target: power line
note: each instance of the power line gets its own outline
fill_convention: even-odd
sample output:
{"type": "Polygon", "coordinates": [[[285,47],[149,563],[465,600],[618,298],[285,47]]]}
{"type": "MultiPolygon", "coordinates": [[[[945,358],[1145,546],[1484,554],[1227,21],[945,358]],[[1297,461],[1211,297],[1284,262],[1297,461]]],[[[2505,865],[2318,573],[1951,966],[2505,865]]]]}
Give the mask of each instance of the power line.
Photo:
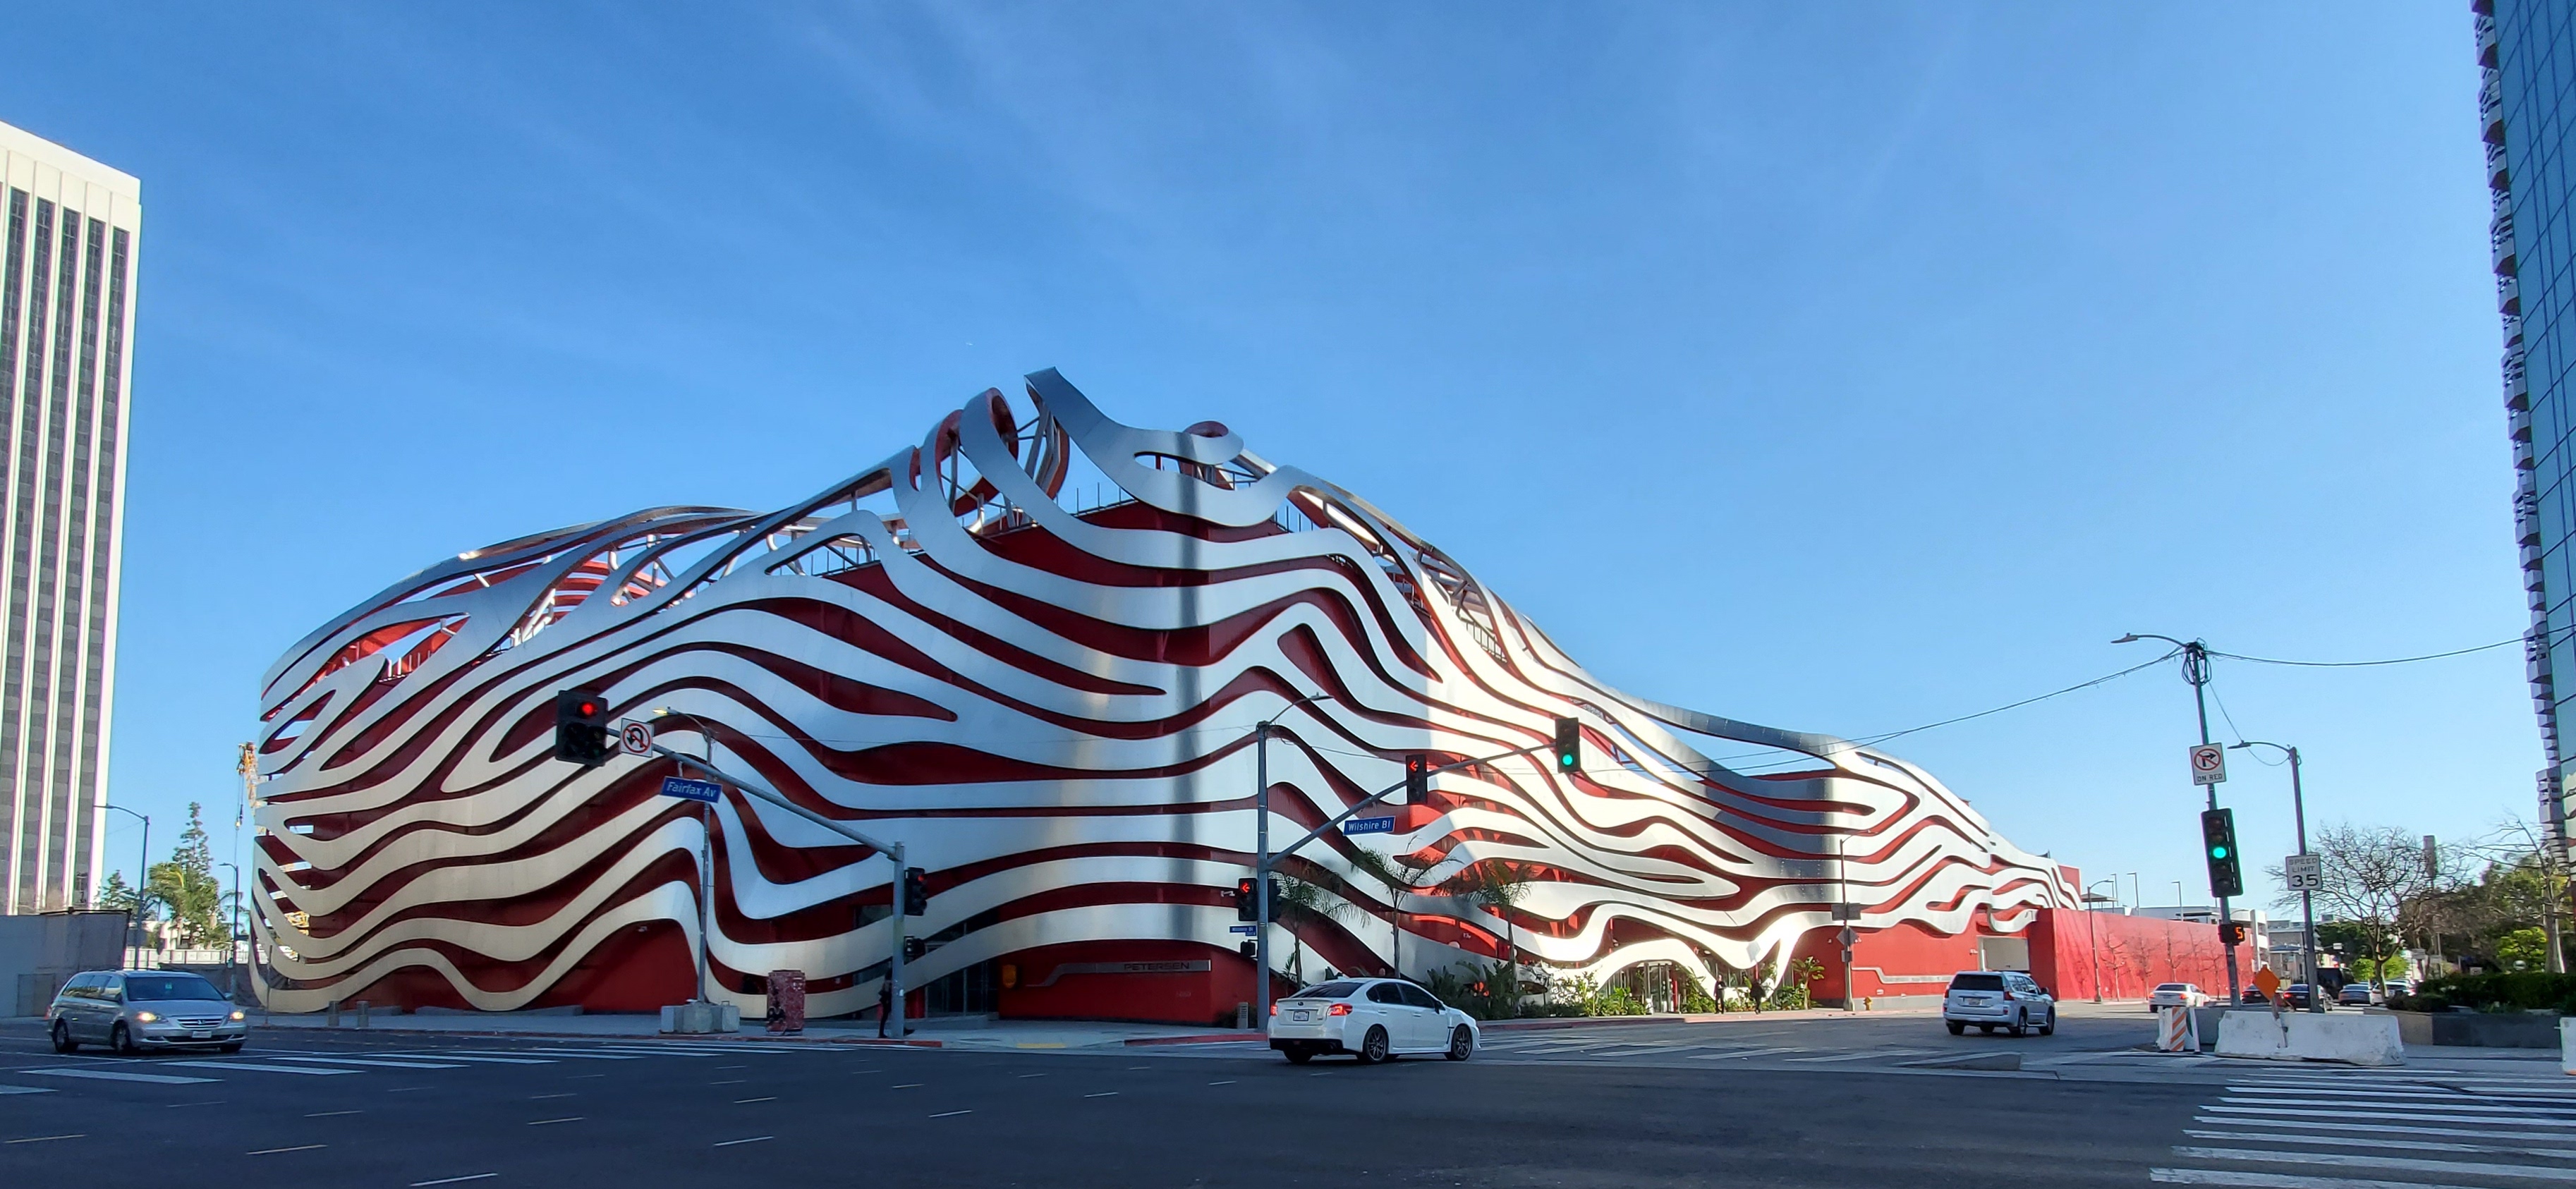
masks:
{"type": "Polygon", "coordinates": [[[2527,637],[2518,636],[2488,644],[2438,653],[2407,657],[2360,661],[2310,661],[2255,657],[2210,650],[2210,656],[2255,663],[2303,667],[2370,667],[2412,663],[2466,655],[2522,643],[2527,637]]]}
{"type": "Polygon", "coordinates": [[[1864,746],[1870,746],[1907,735],[1989,716],[2105,684],[2170,660],[2182,650],[2174,649],[2154,659],[2093,679],[2050,692],[1981,711],[1901,730],[1868,737],[1854,741],[1864,746]]]}

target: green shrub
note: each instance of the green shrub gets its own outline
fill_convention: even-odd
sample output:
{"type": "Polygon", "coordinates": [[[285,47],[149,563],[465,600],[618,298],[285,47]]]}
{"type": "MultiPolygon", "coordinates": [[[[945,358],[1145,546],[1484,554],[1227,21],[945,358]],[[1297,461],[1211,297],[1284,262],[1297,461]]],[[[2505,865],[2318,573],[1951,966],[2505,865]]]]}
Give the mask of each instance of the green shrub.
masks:
{"type": "Polygon", "coordinates": [[[2576,975],[2528,971],[2480,975],[2451,975],[2428,980],[2414,993],[2391,1001],[2393,1009],[2415,1011],[2445,1011],[2457,1006],[2482,1011],[2554,1010],[2564,1014],[2576,1014],[2576,975]]]}

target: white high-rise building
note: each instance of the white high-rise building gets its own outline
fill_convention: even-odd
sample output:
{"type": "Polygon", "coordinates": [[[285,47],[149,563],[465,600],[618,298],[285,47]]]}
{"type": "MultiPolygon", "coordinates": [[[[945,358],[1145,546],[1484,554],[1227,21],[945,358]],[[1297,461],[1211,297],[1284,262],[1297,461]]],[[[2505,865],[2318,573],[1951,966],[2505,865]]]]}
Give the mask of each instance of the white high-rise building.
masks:
{"type": "Polygon", "coordinates": [[[138,179],[9,125],[0,126],[0,343],[0,586],[0,760],[0,808],[6,811],[6,851],[0,853],[0,912],[29,913],[87,906],[96,894],[103,853],[110,715],[112,702],[140,200],[138,179]]]}

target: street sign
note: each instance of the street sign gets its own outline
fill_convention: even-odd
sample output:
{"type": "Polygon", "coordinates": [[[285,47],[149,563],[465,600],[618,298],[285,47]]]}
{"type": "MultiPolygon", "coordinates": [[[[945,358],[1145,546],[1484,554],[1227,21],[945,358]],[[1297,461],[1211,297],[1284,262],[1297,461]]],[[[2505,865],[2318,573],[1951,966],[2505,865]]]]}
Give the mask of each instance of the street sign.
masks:
{"type": "Polygon", "coordinates": [[[629,754],[642,756],[651,754],[655,733],[653,726],[649,722],[629,721],[621,726],[621,750],[629,754]]]}
{"type": "Polygon", "coordinates": [[[1235,925],[1229,927],[1229,933],[1252,935],[1258,932],[1258,925],[1235,925]]]}
{"type": "Polygon", "coordinates": [[[1842,922],[1856,922],[1861,919],[1861,907],[1855,903],[1838,903],[1833,906],[1831,919],[1842,922]]]}
{"type": "Polygon", "coordinates": [[[2216,744],[2193,745],[2189,750],[2189,758],[2192,774],[2192,783],[2196,786],[2222,784],[2226,779],[2224,748],[2216,744]]]}
{"type": "Polygon", "coordinates": [[[2269,966],[2259,969],[2252,979],[2253,986],[2268,998],[2277,994],[2282,984],[2281,979],[2269,966]]]}
{"type": "Polygon", "coordinates": [[[720,799],[723,787],[716,782],[673,777],[663,779],[660,790],[661,795],[681,798],[712,804],[720,799]]]}
{"type": "Polygon", "coordinates": [[[2284,862],[2284,872],[2288,889],[2292,891],[2318,891],[2323,889],[2321,856],[2313,854],[2286,856],[2284,862]]]}
{"type": "Polygon", "coordinates": [[[1394,827],[1394,819],[1390,817],[1354,817],[1343,822],[1341,829],[1345,835],[1357,835],[1379,833],[1391,833],[1394,827]]]}
{"type": "Polygon", "coordinates": [[[1856,943],[1857,935],[1856,930],[1848,925],[1838,931],[1837,939],[1839,944],[1847,950],[1856,943]]]}

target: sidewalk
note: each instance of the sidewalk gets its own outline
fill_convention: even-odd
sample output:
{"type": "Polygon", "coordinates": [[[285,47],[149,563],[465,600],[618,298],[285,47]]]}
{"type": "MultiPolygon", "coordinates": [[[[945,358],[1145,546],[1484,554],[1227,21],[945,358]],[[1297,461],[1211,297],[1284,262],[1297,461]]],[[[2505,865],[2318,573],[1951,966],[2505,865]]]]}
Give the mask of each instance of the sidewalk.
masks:
{"type": "MultiPolygon", "coordinates": [[[[735,1035],[669,1035],[668,1039],[699,1041],[749,1040],[995,1050],[1113,1048],[1139,1043],[1169,1043],[1194,1039],[1257,1040],[1258,1033],[1232,1032],[1208,1036],[1206,1028],[1181,1025],[1040,1021],[998,1021],[978,1017],[968,1021],[916,1021],[909,1041],[878,1040],[875,1022],[842,1019],[810,1021],[802,1034],[770,1034],[761,1020],[747,1020],[735,1035]]],[[[661,1039],[658,1015],[642,1013],[583,1014],[539,1012],[400,1014],[372,1013],[362,1029],[355,1011],[344,1010],[336,1031],[323,1013],[253,1016],[258,1029],[284,1031],[319,1031],[570,1039],[661,1039]]]]}

